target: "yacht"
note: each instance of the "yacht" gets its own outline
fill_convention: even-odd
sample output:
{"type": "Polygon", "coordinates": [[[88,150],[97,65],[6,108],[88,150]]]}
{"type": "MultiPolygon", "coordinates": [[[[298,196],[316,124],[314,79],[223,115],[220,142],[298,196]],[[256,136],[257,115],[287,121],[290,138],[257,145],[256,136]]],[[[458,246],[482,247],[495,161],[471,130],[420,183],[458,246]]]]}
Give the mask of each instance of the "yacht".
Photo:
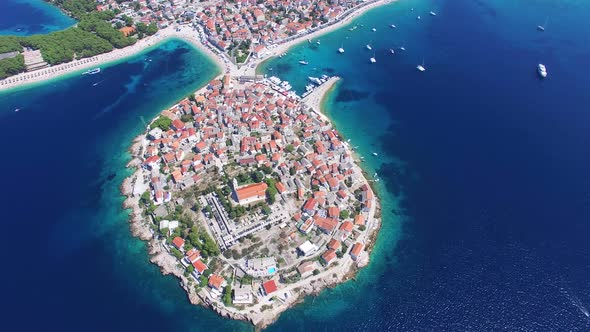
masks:
{"type": "Polygon", "coordinates": [[[377,31],[376,28],[372,28],[372,31],[375,32],[377,31]]]}
{"type": "Polygon", "coordinates": [[[370,63],[376,63],[376,60],[374,56],[370,58],[370,63]]]}
{"type": "Polygon", "coordinates": [[[317,40],[316,43],[318,45],[320,45],[320,40],[317,40]]]}
{"type": "Polygon", "coordinates": [[[299,64],[304,65],[308,65],[309,63],[308,62],[304,60],[300,60],[299,63],[299,64]]]}
{"type": "Polygon", "coordinates": [[[338,50],[339,53],[344,53],[344,50],[341,46],[338,50]]]}
{"type": "Polygon", "coordinates": [[[538,64],[537,70],[538,74],[543,78],[546,78],[547,76],[547,71],[545,65],[541,64],[538,64]]]}
{"type": "Polygon", "coordinates": [[[429,14],[432,16],[436,16],[437,15],[434,11],[430,11],[429,14]]]}
{"type": "Polygon", "coordinates": [[[316,77],[308,77],[308,80],[317,85],[321,85],[322,83],[320,79],[316,77]]]}
{"type": "Polygon", "coordinates": [[[400,49],[401,51],[405,51],[406,50],[404,46],[401,46],[400,49]]]}
{"type": "Polygon", "coordinates": [[[395,24],[391,24],[390,27],[392,28],[396,28],[396,25],[395,24]]]}
{"type": "Polygon", "coordinates": [[[100,73],[101,69],[99,68],[93,68],[95,69],[88,70],[82,73],[84,75],[88,74],[91,75],[95,74],[100,73]]]}
{"type": "Polygon", "coordinates": [[[395,54],[395,50],[393,49],[394,48],[390,49],[390,53],[392,54],[395,54]]]}
{"type": "Polygon", "coordinates": [[[372,48],[370,44],[367,44],[366,47],[368,50],[372,50],[372,48]]]}
{"type": "Polygon", "coordinates": [[[371,154],[374,156],[378,156],[378,153],[374,152],[371,154]]]}
{"type": "Polygon", "coordinates": [[[424,66],[424,59],[422,63],[422,64],[417,66],[416,68],[421,72],[423,72],[427,69],[424,66]]]}

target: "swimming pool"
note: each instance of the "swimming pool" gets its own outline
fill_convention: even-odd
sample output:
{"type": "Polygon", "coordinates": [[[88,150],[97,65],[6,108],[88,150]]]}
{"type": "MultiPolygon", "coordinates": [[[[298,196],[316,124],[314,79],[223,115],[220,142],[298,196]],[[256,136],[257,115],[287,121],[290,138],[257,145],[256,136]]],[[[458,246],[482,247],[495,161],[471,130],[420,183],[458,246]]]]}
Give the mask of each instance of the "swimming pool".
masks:
{"type": "Polygon", "coordinates": [[[268,268],[268,274],[272,274],[276,272],[276,268],[274,267],[270,267],[272,268],[268,268]]]}

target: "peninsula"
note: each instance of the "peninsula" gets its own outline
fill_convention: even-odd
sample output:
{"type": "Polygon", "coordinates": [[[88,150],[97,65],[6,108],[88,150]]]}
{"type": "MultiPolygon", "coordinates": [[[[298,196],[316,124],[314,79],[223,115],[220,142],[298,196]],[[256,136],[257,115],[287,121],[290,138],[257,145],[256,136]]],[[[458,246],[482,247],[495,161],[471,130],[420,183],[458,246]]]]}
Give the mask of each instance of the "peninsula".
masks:
{"type": "Polygon", "coordinates": [[[206,305],[224,316],[248,321],[262,328],[273,322],[280,313],[302,300],[303,296],[317,293],[323,289],[353,277],[357,268],[366,265],[380,224],[378,200],[354,158],[349,146],[316,107],[321,97],[339,78],[324,79],[322,85],[303,100],[266,79],[233,78],[228,73],[159,115],[135,141],[131,149],[133,158],[130,164],[137,171],[123,182],[122,191],[127,197],[125,207],[132,209],[131,228],[134,235],[148,241],[151,261],[160,266],[163,273],[178,276],[192,303],[206,305]]]}

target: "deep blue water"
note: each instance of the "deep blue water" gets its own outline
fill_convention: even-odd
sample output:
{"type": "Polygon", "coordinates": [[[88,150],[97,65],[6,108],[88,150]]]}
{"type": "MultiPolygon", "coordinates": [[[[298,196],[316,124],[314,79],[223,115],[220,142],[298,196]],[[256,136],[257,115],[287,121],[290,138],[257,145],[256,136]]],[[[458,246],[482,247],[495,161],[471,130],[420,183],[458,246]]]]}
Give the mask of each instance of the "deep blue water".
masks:
{"type": "Polygon", "coordinates": [[[0,3],[0,35],[25,35],[42,34],[65,29],[75,24],[75,20],[61,12],[58,8],[47,3],[42,0],[2,0],[0,3]]]}
{"type": "MultiPolygon", "coordinates": [[[[590,4],[579,0],[553,1],[404,0],[370,12],[356,21],[365,25],[352,33],[345,29],[321,37],[321,47],[300,46],[266,66],[301,90],[307,77],[324,71],[344,77],[325,105],[338,128],[367,159],[362,167],[379,174],[378,192],[382,199],[384,223],[369,264],[354,280],[327,291],[287,312],[268,330],[285,331],[387,330],[416,331],[589,331],[590,319],[585,313],[590,307],[590,250],[587,244],[590,215],[590,116],[587,112],[590,58],[590,4]],[[549,68],[549,79],[540,82],[534,68],[542,61],[549,68]],[[371,53],[363,46],[370,42],[375,49],[376,65],[367,63],[371,53]],[[408,51],[390,56],[387,50],[404,44],[408,51]],[[424,59],[428,71],[419,74],[414,67],[424,59]],[[534,29],[548,17],[544,34],[534,29]],[[304,56],[311,64],[302,68],[296,63],[304,56]],[[439,14],[434,19],[426,14],[432,8],[439,14]],[[335,53],[342,44],[346,54],[335,53]],[[381,158],[369,157],[376,150],[381,158]]],[[[0,94],[0,138],[5,156],[0,164],[4,234],[0,250],[5,268],[0,276],[0,290],[9,312],[3,320],[4,325],[28,331],[67,330],[248,330],[248,325],[220,318],[209,311],[189,305],[174,277],[162,277],[148,259],[144,244],[130,236],[117,187],[125,177],[129,142],[157,112],[208,81],[217,71],[203,55],[176,41],[153,52],[105,69],[101,74],[61,80],[30,89],[0,94]]]]}

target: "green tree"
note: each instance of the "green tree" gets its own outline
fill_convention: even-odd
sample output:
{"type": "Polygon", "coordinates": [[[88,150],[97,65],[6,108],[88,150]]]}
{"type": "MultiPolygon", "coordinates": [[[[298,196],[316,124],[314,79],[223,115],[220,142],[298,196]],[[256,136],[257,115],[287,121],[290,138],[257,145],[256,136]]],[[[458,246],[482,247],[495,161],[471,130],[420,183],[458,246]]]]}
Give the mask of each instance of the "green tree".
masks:
{"type": "Polygon", "coordinates": [[[342,210],[340,213],[340,218],[343,219],[347,219],[349,216],[350,212],[347,210],[342,210]]]}
{"type": "Polygon", "coordinates": [[[147,25],[144,23],[140,22],[136,24],[136,28],[138,32],[145,33],[147,32],[147,25]]]}
{"type": "Polygon", "coordinates": [[[150,126],[151,129],[153,129],[157,127],[165,131],[169,130],[172,123],[172,121],[170,118],[163,116],[159,116],[150,126]]]}
{"type": "Polygon", "coordinates": [[[294,146],[290,144],[286,146],[285,149],[286,152],[291,153],[294,151],[294,146]]]}
{"type": "Polygon", "coordinates": [[[230,306],[232,303],[231,292],[232,294],[232,289],[231,285],[228,284],[224,289],[223,298],[223,302],[225,306],[230,306]]]}
{"type": "Polygon", "coordinates": [[[154,23],[150,23],[147,28],[147,29],[146,33],[151,36],[151,35],[155,35],[153,34],[157,33],[158,29],[157,25],[154,23]]]}

